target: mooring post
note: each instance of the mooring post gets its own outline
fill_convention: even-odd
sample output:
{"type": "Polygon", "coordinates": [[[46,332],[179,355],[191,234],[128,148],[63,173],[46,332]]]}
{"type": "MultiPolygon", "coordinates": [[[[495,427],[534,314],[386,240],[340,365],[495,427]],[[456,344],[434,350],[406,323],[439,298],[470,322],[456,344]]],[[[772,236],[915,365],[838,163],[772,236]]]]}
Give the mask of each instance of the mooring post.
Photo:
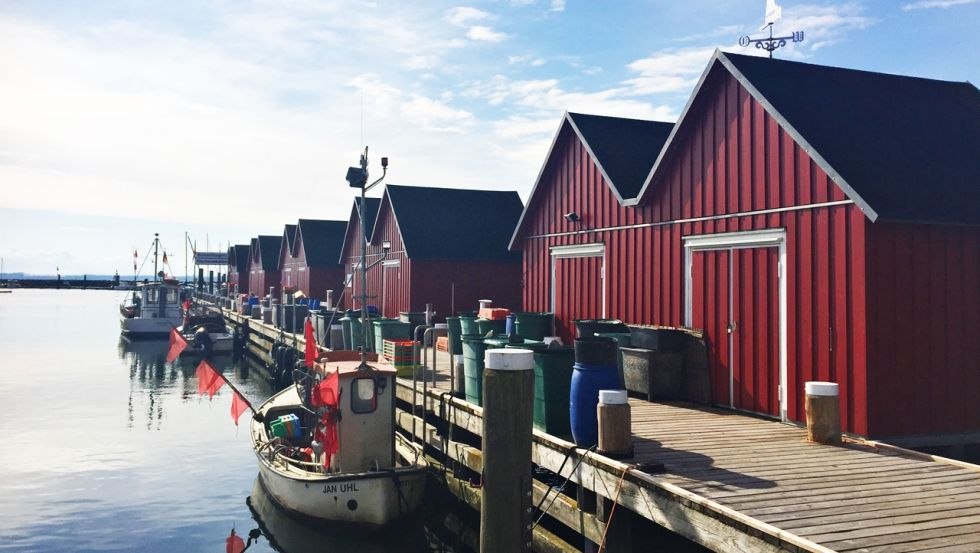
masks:
{"type": "Polygon", "coordinates": [[[827,382],[811,381],[805,383],[805,411],[807,427],[807,437],[808,441],[826,444],[841,444],[841,426],[839,406],[839,387],[837,383],[827,382]]]}
{"type": "Polygon", "coordinates": [[[532,474],[531,451],[533,391],[533,352],[527,349],[489,349],[485,353],[485,368],[483,378],[483,472],[482,505],[480,521],[480,553],[512,552],[516,553],[529,552],[531,548],[531,484],[532,474]]]}

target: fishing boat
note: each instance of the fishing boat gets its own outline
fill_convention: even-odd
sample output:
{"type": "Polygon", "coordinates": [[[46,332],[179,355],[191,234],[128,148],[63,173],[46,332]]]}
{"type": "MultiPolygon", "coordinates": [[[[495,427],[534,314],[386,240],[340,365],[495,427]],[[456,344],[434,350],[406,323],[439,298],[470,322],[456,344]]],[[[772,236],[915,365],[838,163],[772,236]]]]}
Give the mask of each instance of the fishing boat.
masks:
{"type": "Polygon", "coordinates": [[[188,343],[188,347],[182,351],[180,355],[209,357],[213,355],[232,354],[234,343],[234,335],[229,331],[221,313],[206,309],[194,308],[188,309],[180,325],[177,330],[188,343]]]}
{"type": "Polygon", "coordinates": [[[271,498],[284,509],[308,517],[328,521],[384,526],[416,511],[420,505],[424,491],[427,464],[420,448],[394,430],[394,403],[395,368],[378,363],[363,365],[359,361],[319,362],[314,372],[336,380],[336,402],[334,406],[315,405],[316,388],[311,382],[290,386],[273,396],[259,407],[251,423],[251,441],[258,461],[260,481],[271,498]],[[334,449],[322,436],[334,432],[334,449]]]}
{"type": "MultiPolygon", "coordinates": [[[[382,527],[417,510],[423,498],[427,466],[421,447],[397,432],[395,426],[395,367],[379,362],[362,348],[359,352],[330,352],[309,371],[293,370],[293,384],[262,404],[253,417],[250,429],[261,482],[271,498],[286,510],[317,519],[382,527]]],[[[367,153],[366,149],[359,167],[348,170],[348,182],[361,189],[361,225],[364,233],[364,193],[385,178],[367,184],[367,153]]],[[[362,315],[366,320],[366,272],[384,259],[366,264],[365,244],[361,243],[362,315]]],[[[361,325],[363,345],[366,325],[361,325]]],[[[386,173],[387,159],[381,158],[386,173]]]]}
{"type": "MultiPolygon", "coordinates": [[[[159,251],[159,235],[155,234],[153,245],[154,259],[154,281],[146,279],[133,290],[128,301],[119,306],[121,332],[125,336],[133,338],[165,336],[175,327],[182,323],[183,317],[181,303],[181,285],[176,279],[166,278],[163,271],[157,272],[157,259],[159,251]]],[[[166,266],[166,254],[164,254],[164,263],[166,266]]]]}
{"type": "Polygon", "coordinates": [[[122,334],[132,337],[166,336],[171,329],[181,324],[183,320],[180,302],[180,283],[174,279],[164,279],[139,284],[127,303],[120,305],[120,326],[122,334]]]}

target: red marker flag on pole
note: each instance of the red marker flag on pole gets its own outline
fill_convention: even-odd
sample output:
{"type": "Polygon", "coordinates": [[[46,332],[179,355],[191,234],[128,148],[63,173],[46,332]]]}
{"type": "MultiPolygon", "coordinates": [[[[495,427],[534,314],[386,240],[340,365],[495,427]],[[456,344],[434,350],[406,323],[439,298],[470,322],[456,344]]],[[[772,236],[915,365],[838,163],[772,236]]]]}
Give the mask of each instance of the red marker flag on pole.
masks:
{"type": "Polygon", "coordinates": [[[238,421],[241,415],[249,408],[248,404],[236,389],[233,394],[231,409],[231,416],[237,427],[238,425],[238,421]]]}
{"type": "Polygon", "coordinates": [[[306,342],[305,345],[305,363],[308,368],[312,368],[315,361],[316,361],[318,350],[314,333],[313,325],[311,319],[307,316],[305,323],[304,333],[306,342]]]}
{"type": "Polygon", "coordinates": [[[170,332],[169,347],[166,359],[167,362],[173,362],[188,345],[187,341],[179,333],[176,328],[172,328],[170,332]]]}
{"type": "Polygon", "coordinates": [[[203,360],[197,368],[196,373],[198,380],[198,391],[199,395],[208,394],[212,399],[215,394],[223,385],[224,381],[220,374],[209,364],[207,360],[203,360]]]}
{"type": "Polygon", "coordinates": [[[323,445],[323,466],[329,469],[331,456],[339,450],[339,442],[337,432],[338,413],[337,408],[339,404],[339,371],[335,371],[314,387],[311,399],[312,405],[316,408],[323,408],[321,418],[314,432],[314,438],[323,445]]]}

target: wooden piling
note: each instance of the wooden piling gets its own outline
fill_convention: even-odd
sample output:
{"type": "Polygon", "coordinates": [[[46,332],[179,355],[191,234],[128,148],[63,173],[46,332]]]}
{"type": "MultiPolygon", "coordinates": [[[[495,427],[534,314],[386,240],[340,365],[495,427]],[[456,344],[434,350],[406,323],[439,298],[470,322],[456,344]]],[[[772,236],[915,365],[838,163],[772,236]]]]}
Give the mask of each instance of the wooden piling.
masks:
{"type": "Polygon", "coordinates": [[[837,383],[812,381],[805,383],[805,409],[808,441],[827,444],[841,444],[841,427],[839,405],[839,388],[837,383]]]}
{"type": "Polygon", "coordinates": [[[601,454],[615,458],[629,457],[633,454],[631,423],[631,413],[626,390],[600,390],[599,395],[599,402],[597,406],[598,434],[598,450],[601,454]]]}
{"type": "Polygon", "coordinates": [[[521,349],[494,349],[486,351],[483,390],[483,492],[480,522],[480,549],[481,553],[508,552],[529,552],[531,548],[531,487],[532,474],[531,451],[533,391],[533,352],[521,349]]]}

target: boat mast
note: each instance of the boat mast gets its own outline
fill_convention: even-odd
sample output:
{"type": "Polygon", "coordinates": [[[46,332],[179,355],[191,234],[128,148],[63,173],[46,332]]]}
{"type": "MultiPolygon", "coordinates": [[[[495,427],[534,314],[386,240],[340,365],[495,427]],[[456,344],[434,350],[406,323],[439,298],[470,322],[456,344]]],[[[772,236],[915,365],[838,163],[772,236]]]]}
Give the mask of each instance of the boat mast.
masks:
{"type": "Polygon", "coordinates": [[[158,255],[159,237],[158,239],[159,234],[155,232],[154,245],[154,281],[157,281],[158,277],[158,268],[157,261],[158,255]]]}
{"type": "Polygon", "coordinates": [[[361,292],[360,296],[361,304],[361,348],[359,369],[365,370],[370,368],[367,364],[366,337],[367,304],[366,275],[367,268],[366,257],[367,238],[366,211],[365,207],[366,201],[366,192],[384,180],[387,170],[387,158],[382,156],[382,166],[383,172],[380,178],[367,185],[368,173],[368,148],[366,147],[360,159],[360,170],[352,167],[348,171],[347,179],[351,186],[360,188],[360,202],[358,208],[362,238],[360,248],[361,292]]]}

